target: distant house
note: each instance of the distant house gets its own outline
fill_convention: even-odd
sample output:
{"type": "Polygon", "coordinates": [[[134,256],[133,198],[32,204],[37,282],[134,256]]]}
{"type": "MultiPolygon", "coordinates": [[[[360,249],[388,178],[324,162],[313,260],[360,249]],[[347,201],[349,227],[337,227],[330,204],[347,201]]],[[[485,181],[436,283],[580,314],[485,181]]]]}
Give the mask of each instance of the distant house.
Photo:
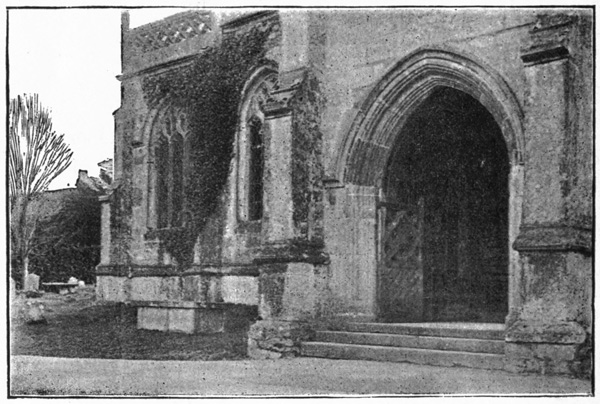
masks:
{"type": "Polygon", "coordinates": [[[100,168],[100,172],[99,177],[104,183],[109,185],[112,183],[113,177],[113,160],[112,158],[108,158],[97,164],[100,168]]]}
{"type": "MultiPolygon", "coordinates": [[[[94,269],[99,262],[100,244],[100,207],[99,196],[106,194],[109,184],[102,179],[95,177],[90,177],[85,170],[80,169],[75,188],[70,188],[48,191],[32,202],[30,214],[36,226],[34,246],[30,259],[30,272],[40,275],[43,282],[58,281],[65,281],[72,276],[90,283],[95,282],[94,269]]],[[[110,182],[109,160],[100,163],[104,165],[101,173],[110,182]]]]}

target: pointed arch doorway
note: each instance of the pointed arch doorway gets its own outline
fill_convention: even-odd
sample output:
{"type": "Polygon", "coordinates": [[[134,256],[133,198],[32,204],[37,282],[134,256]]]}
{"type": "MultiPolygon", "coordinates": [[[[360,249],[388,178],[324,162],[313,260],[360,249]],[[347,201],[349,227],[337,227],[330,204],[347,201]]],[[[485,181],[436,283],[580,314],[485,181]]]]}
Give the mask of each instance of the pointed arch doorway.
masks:
{"type": "Polygon", "coordinates": [[[381,320],[394,322],[411,321],[450,321],[503,322],[508,312],[509,247],[509,181],[510,167],[509,154],[500,128],[489,111],[478,101],[465,92],[445,86],[438,86],[413,111],[400,128],[390,152],[382,183],[382,197],[379,204],[380,254],[378,273],[378,311],[381,320]]]}
{"type": "Polygon", "coordinates": [[[383,321],[398,322],[446,321],[507,322],[519,313],[523,292],[523,276],[518,252],[511,248],[519,232],[522,216],[524,172],[522,158],[524,148],[523,131],[523,114],[519,101],[504,78],[490,66],[454,51],[445,49],[419,49],[398,62],[371,90],[358,110],[337,154],[333,176],[356,189],[379,196],[372,199],[378,206],[357,206],[361,218],[377,211],[375,230],[375,266],[366,269],[374,278],[372,314],[383,321]]]}

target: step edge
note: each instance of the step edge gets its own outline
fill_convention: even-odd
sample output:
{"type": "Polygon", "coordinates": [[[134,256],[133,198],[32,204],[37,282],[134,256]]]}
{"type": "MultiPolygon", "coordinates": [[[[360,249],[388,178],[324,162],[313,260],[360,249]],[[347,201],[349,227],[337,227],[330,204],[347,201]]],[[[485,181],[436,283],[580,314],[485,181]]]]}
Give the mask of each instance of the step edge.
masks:
{"type": "Polygon", "coordinates": [[[311,346],[315,346],[320,344],[330,346],[344,348],[342,347],[365,348],[387,349],[394,350],[403,350],[423,352],[439,353],[443,354],[452,353],[464,355],[468,355],[487,356],[495,358],[505,358],[504,354],[487,353],[477,352],[462,351],[444,350],[426,349],[420,348],[398,347],[392,346],[372,345],[352,344],[338,343],[315,341],[305,341],[300,343],[302,345],[311,346]]]}
{"type": "MultiPolygon", "coordinates": [[[[350,332],[366,332],[362,330],[355,331],[350,328],[354,326],[359,329],[367,327],[389,328],[387,330],[377,331],[371,331],[367,333],[380,334],[413,335],[418,336],[440,336],[444,337],[443,333],[453,333],[456,335],[448,335],[445,337],[472,339],[469,335],[486,335],[488,340],[503,340],[505,337],[505,330],[479,330],[456,328],[444,328],[418,327],[407,325],[387,325],[384,323],[348,323],[339,330],[335,330],[333,331],[350,332]],[[468,335],[463,337],[457,334],[468,335]]],[[[483,338],[474,338],[478,340],[483,338]]]]}
{"type": "Polygon", "coordinates": [[[446,337],[426,336],[416,336],[396,334],[361,333],[339,332],[326,332],[324,333],[318,333],[313,342],[336,343],[352,345],[386,346],[391,347],[416,348],[421,349],[451,351],[463,352],[486,353],[503,353],[505,348],[505,341],[492,339],[470,339],[446,337]],[[377,338],[384,338],[389,341],[381,341],[377,338]],[[445,346],[441,349],[440,345],[445,346]]]}
{"type": "Polygon", "coordinates": [[[506,341],[503,339],[469,338],[464,338],[452,336],[432,335],[417,335],[409,334],[387,333],[368,332],[342,331],[319,330],[316,335],[323,333],[339,335],[353,335],[376,336],[405,337],[410,337],[428,339],[449,339],[473,342],[488,342],[503,343],[506,341]]]}

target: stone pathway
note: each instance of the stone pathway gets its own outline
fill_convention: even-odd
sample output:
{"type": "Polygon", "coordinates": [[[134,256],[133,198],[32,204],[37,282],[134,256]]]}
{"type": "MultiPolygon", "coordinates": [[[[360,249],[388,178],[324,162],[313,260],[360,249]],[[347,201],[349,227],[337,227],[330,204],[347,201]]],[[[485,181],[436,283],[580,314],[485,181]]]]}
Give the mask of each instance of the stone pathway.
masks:
{"type": "Polygon", "coordinates": [[[514,394],[521,395],[590,395],[592,385],[589,381],[552,376],[512,374],[507,372],[459,368],[449,368],[401,363],[303,358],[280,360],[217,361],[210,362],[178,361],[156,361],[58,358],[23,356],[11,357],[10,380],[11,393],[15,395],[143,395],[147,396],[172,395],[215,396],[268,395],[288,396],[407,395],[419,394],[434,395],[446,394],[467,395],[491,394],[496,395],[514,394]]]}

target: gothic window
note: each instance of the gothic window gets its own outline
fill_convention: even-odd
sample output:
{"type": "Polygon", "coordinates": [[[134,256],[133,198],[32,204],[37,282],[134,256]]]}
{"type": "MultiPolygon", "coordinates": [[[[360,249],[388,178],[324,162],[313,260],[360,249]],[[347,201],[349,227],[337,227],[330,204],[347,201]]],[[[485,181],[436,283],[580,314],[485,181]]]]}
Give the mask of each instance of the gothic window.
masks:
{"type": "Polygon", "coordinates": [[[168,211],[169,187],[168,188],[169,180],[169,141],[166,137],[161,137],[158,142],[155,153],[156,154],[157,196],[157,214],[158,212],[157,224],[158,228],[163,228],[168,227],[168,218],[166,214],[168,211]]]}
{"type": "Polygon", "coordinates": [[[161,117],[156,128],[158,132],[154,150],[156,171],[156,188],[155,192],[157,217],[156,224],[159,229],[182,226],[185,214],[184,183],[186,155],[185,150],[186,137],[188,130],[185,112],[168,110],[165,114],[161,117]]]}
{"type": "Polygon", "coordinates": [[[265,140],[266,128],[264,114],[264,107],[276,81],[276,75],[271,69],[255,75],[255,77],[247,87],[241,113],[241,127],[238,138],[238,170],[237,174],[238,204],[238,218],[242,221],[258,221],[263,218],[264,208],[264,194],[265,140]]]}
{"type": "Polygon", "coordinates": [[[248,184],[249,188],[248,197],[248,220],[261,220],[263,213],[263,185],[264,161],[262,121],[254,115],[249,123],[250,144],[249,159],[249,175],[248,184]]]}

